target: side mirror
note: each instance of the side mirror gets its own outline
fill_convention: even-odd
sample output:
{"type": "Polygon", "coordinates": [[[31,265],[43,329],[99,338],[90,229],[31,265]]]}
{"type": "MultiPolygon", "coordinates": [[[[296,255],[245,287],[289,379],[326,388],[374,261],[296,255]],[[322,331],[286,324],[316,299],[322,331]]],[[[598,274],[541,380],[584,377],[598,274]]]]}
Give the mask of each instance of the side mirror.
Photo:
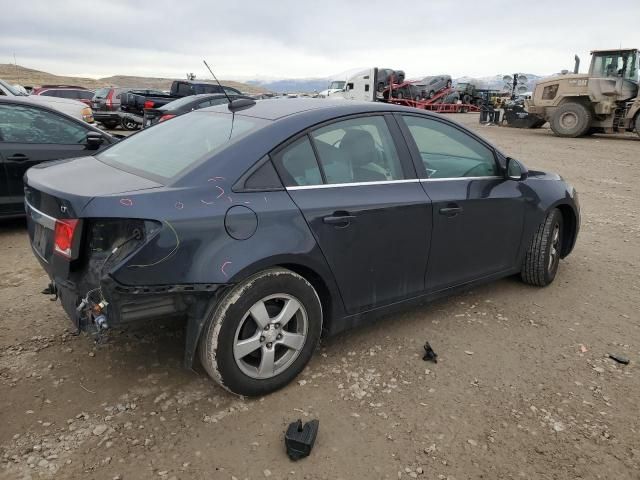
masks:
{"type": "Polygon", "coordinates": [[[521,181],[525,180],[528,176],[528,170],[525,166],[515,159],[508,157],[506,159],[505,175],[505,179],[517,181],[521,181]]]}
{"type": "Polygon", "coordinates": [[[104,143],[104,139],[103,135],[97,132],[89,131],[86,136],[86,143],[87,149],[92,150],[96,150],[104,143]]]}

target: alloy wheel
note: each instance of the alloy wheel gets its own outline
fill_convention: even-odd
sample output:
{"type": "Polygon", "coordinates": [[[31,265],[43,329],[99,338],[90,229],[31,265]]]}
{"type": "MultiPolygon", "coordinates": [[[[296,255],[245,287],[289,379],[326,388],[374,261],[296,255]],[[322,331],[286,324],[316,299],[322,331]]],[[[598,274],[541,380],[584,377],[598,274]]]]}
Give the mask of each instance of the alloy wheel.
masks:
{"type": "Polygon", "coordinates": [[[238,368],[249,377],[257,379],[266,379],[271,378],[285,371],[297,358],[305,345],[308,331],[308,319],[306,311],[301,302],[291,295],[280,293],[265,297],[253,305],[241,320],[235,332],[233,348],[233,355],[238,368]]]}

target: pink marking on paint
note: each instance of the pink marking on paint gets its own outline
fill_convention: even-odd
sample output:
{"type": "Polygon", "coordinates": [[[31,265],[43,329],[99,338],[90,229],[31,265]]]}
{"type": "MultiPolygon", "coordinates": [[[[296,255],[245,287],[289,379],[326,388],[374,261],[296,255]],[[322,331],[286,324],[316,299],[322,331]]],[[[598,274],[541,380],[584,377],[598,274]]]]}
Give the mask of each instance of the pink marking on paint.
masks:
{"type": "Polygon", "coordinates": [[[130,207],[133,205],[133,201],[131,199],[127,198],[123,198],[119,200],[121,205],[126,207],[130,207]]]}
{"type": "Polygon", "coordinates": [[[218,186],[215,187],[220,190],[220,194],[215,198],[219,198],[222,197],[225,193],[224,189],[218,186]]]}
{"type": "Polygon", "coordinates": [[[266,205],[267,202],[267,197],[266,196],[263,197],[266,205]]]}
{"type": "Polygon", "coordinates": [[[231,204],[232,202],[232,198],[229,196],[227,196],[227,200],[228,199],[231,204]]]}
{"type": "Polygon", "coordinates": [[[215,203],[212,201],[206,201],[201,199],[201,202],[206,205],[212,205],[215,203]]]}
{"type": "Polygon", "coordinates": [[[225,180],[225,178],[224,177],[216,176],[211,178],[210,179],[209,177],[208,182],[218,182],[220,180],[225,180]]]}
{"type": "Polygon", "coordinates": [[[225,261],[222,265],[220,269],[221,271],[225,276],[226,277],[228,277],[228,275],[225,270],[226,266],[232,264],[232,262],[230,261],[225,261]]]}
{"type": "Polygon", "coordinates": [[[252,203],[249,201],[246,201],[242,203],[249,205],[252,203]]]}
{"type": "Polygon", "coordinates": [[[184,208],[184,204],[182,202],[178,201],[175,204],[175,208],[180,210],[184,208]]]}

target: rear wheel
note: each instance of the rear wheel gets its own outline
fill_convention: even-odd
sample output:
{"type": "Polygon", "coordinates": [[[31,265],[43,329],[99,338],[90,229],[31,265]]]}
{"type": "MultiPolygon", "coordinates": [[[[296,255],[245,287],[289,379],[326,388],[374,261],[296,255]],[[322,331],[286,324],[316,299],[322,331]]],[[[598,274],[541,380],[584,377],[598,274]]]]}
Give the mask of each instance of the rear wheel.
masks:
{"type": "Polygon", "coordinates": [[[524,282],[532,285],[541,286],[545,286],[553,282],[557,272],[561,253],[562,241],[563,218],[561,212],[557,209],[553,209],[541,224],[533,238],[525,257],[521,272],[521,277],[524,282]]]}
{"type": "Polygon", "coordinates": [[[199,351],[201,362],[210,376],[226,389],[239,395],[258,396],[272,392],[288,384],[307,364],[319,340],[322,323],[321,303],[315,290],[305,279],[293,272],[282,268],[274,268],[259,273],[234,287],[221,301],[211,317],[200,340],[199,351]]]}
{"type": "Polygon", "coordinates": [[[550,121],[550,125],[553,132],[557,135],[563,137],[579,137],[585,135],[590,129],[592,121],[592,115],[588,108],[579,103],[570,102],[562,105],[555,111],[550,121]]]}
{"type": "Polygon", "coordinates": [[[115,121],[103,121],[105,122],[101,122],[104,127],[108,129],[114,129],[118,127],[119,122],[115,121]]]}
{"type": "Polygon", "coordinates": [[[636,113],[635,122],[634,120],[635,130],[636,134],[640,137],[640,113],[638,113],[637,115],[636,113]]]}

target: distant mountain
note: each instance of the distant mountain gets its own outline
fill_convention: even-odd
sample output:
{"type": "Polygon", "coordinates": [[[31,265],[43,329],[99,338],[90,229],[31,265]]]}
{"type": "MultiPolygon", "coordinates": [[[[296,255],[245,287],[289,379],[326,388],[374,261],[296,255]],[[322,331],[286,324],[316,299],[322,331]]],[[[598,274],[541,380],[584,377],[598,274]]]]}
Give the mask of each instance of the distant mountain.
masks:
{"type": "MultiPolygon", "coordinates": [[[[290,79],[270,80],[250,80],[245,83],[260,87],[267,90],[279,93],[310,93],[326,89],[331,79],[342,78],[348,78],[341,74],[323,78],[290,79]]],[[[499,74],[499,75],[484,77],[462,77],[454,79],[454,83],[461,81],[470,81],[476,83],[478,88],[486,89],[503,90],[506,83],[503,78],[506,74],[499,74]]],[[[527,79],[525,85],[530,92],[539,78],[543,78],[535,74],[525,73],[520,75],[525,75],[527,79]]]]}
{"type": "Polygon", "coordinates": [[[246,82],[247,84],[259,87],[272,92],[281,93],[305,92],[307,93],[311,93],[315,91],[321,91],[326,89],[329,83],[329,78],[310,78],[306,79],[287,79],[266,81],[256,80],[251,80],[246,82]]]}
{"type": "MultiPolygon", "coordinates": [[[[99,79],[67,76],[60,76],[12,64],[0,64],[0,78],[11,84],[19,84],[25,86],[39,86],[47,84],[60,85],[75,85],[90,89],[95,89],[107,86],[130,88],[157,89],[168,90],[174,79],[118,75],[99,79]]],[[[250,94],[263,93],[267,91],[259,86],[227,80],[221,80],[221,83],[250,94]]]]}

